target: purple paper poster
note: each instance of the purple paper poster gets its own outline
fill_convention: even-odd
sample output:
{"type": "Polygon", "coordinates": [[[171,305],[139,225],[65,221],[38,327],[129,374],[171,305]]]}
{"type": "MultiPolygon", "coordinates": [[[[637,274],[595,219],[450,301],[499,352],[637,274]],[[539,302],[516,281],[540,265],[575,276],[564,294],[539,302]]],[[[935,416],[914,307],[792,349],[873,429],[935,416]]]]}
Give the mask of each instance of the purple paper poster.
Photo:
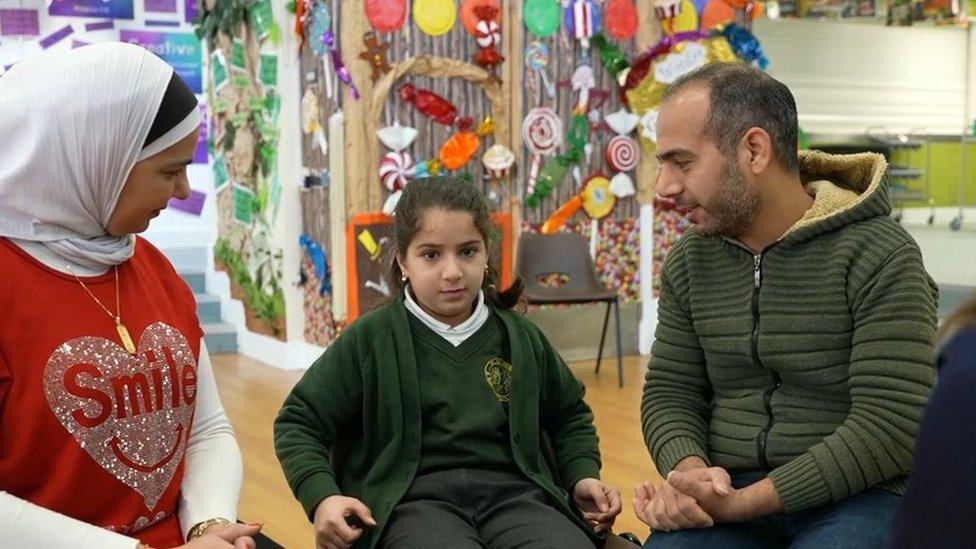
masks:
{"type": "Polygon", "coordinates": [[[169,207],[197,216],[201,215],[205,200],[207,195],[205,193],[191,189],[190,192],[190,196],[185,200],[181,200],[174,198],[169,201],[168,206],[169,207]]]}
{"type": "Polygon", "coordinates": [[[161,13],[176,13],[176,0],[144,0],[144,8],[146,12],[161,13]]]}
{"type": "Polygon", "coordinates": [[[202,48],[201,43],[193,33],[187,33],[121,30],[119,40],[141,46],[155,54],[172,66],[193,92],[198,94],[202,93],[202,48]]]}
{"type": "Polygon", "coordinates": [[[67,16],[97,18],[126,19],[134,19],[134,13],[133,0],[51,0],[48,9],[48,14],[54,16],[67,16]]]}
{"type": "Polygon", "coordinates": [[[200,104],[199,106],[201,122],[199,128],[199,135],[195,150],[194,149],[193,164],[207,164],[208,162],[207,140],[208,136],[207,110],[205,104],[200,104]]]}
{"type": "Polygon", "coordinates": [[[0,36],[39,36],[39,22],[38,11],[35,9],[0,9],[0,36]]]}
{"type": "Polygon", "coordinates": [[[193,22],[196,16],[197,12],[197,0],[184,0],[184,16],[185,22],[189,23],[193,22]]]}

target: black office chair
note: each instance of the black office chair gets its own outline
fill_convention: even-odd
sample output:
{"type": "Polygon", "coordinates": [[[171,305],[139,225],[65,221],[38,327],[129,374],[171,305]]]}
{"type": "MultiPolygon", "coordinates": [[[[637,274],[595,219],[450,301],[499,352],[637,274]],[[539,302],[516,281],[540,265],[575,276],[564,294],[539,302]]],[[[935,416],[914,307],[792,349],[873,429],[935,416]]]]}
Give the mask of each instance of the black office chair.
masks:
{"type": "Polygon", "coordinates": [[[586,241],[580,235],[573,233],[546,234],[525,234],[520,237],[518,253],[518,272],[525,282],[524,294],[529,304],[573,304],[603,302],[607,304],[596,364],[596,372],[599,373],[611,306],[614,308],[617,355],[618,385],[623,388],[623,375],[619,299],[615,291],[606,288],[598,281],[586,241]],[[562,286],[546,285],[545,281],[553,275],[568,275],[568,279],[562,286]]]}

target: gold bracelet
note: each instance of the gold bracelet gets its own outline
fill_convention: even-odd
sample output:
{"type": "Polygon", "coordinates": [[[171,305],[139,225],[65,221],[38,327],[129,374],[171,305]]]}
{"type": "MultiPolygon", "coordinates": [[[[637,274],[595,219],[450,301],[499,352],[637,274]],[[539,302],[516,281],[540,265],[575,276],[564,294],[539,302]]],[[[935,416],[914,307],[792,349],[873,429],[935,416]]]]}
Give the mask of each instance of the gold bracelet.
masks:
{"type": "Polygon", "coordinates": [[[233,523],[227,519],[220,517],[216,517],[197,523],[191,527],[187,535],[187,541],[190,541],[199,537],[202,536],[207,529],[215,525],[229,525],[233,523]]]}

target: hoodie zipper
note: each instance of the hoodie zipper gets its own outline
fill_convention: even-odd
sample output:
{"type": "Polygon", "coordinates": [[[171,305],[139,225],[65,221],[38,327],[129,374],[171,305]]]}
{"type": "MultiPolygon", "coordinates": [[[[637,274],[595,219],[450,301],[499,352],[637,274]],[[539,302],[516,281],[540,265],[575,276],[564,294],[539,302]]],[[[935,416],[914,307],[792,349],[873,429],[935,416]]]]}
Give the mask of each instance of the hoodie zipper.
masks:
{"type": "MultiPolygon", "coordinates": [[[[738,246],[749,251],[753,258],[753,293],[751,303],[752,318],[753,322],[750,345],[753,360],[756,365],[764,367],[758,352],[760,312],[759,307],[759,301],[762,284],[762,261],[764,255],[774,244],[757,254],[740,243],[732,241],[738,246]]],[[[771,469],[767,456],[767,439],[773,423],[771,404],[772,395],[781,385],[780,375],[775,371],[771,371],[772,382],[765,390],[763,394],[763,404],[766,417],[766,423],[760,431],[757,437],[757,454],[760,466],[765,470],[771,469]]]]}

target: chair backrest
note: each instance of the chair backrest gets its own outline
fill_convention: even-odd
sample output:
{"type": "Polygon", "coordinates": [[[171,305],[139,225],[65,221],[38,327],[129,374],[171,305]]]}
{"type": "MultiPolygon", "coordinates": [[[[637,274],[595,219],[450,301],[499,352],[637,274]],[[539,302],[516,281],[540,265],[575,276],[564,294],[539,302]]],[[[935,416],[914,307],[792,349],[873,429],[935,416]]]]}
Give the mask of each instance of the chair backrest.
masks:
{"type": "Polygon", "coordinates": [[[517,270],[525,281],[527,294],[555,298],[568,293],[575,294],[606,291],[605,287],[597,280],[593,262],[590,256],[587,242],[581,235],[573,233],[559,233],[555,234],[524,234],[519,238],[518,261],[517,270]],[[539,282],[538,277],[550,273],[562,273],[570,277],[567,283],[561,287],[545,286],[539,282]]]}

